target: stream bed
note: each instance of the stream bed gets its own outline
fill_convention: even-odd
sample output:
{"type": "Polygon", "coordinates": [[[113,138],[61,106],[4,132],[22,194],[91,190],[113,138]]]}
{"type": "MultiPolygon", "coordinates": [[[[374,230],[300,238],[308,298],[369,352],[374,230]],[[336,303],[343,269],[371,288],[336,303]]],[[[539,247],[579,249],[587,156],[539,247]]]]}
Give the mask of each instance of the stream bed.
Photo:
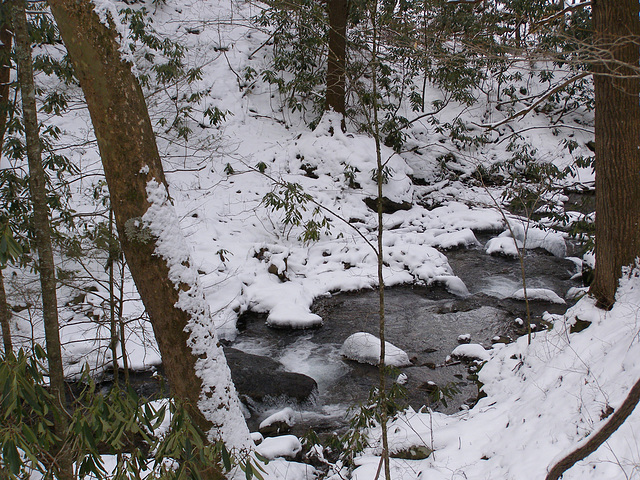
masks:
{"type": "MultiPolygon", "coordinates": [[[[398,286],[385,289],[387,341],[407,352],[414,365],[400,369],[406,376],[406,404],[417,410],[424,405],[448,413],[456,411],[464,404],[472,405],[478,397],[478,386],[470,372],[468,363],[444,362],[455,347],[459,345],[458,336],[467,334],[472,342],[489,347],[496,341],[508,342],[525,333],[524,328],[515,322],[516,318],[526,318],[525,302],[507,298],[522,286],[520,264],[517,259],[488,255],[480,248],[455,250],[446,253],[454,273],[464,281],[471,295],[464,297],[455,296],[439,286],[398,286]],[[433,383],[441,387],[454,385],[459,392],[444,405],[430,398],[433,383]]],[[[243,315],[239,324],[240,334],[231,346],[244,352],[268,357],[280,362],[286,370],[306,375],[317,381],[318,393],[312,401],[288,404],[298,413],[293,434],[303,435],[310,427],[320,433],[345,429],[348,408],[366,401],[371,390],[378,382],[377,367],[357,363],[341,357],[340,348],[347,336],[360,331],[378,335],[378,292],[370,290],[323,296],[315,301],[312,310],[323,318],[324,326],[311,330],[272,329],[265,324],[266,315],[249,312],[243,315]]],[[[576,264],[569,260],[555,257],[542,250],[531,250],[526,253],[527,288],[544,288],[552,290],[563,298],[570,287],[580,286],[579,281],[570,279],[576,272],[576,264]]],[[[251,430],[256,430],[262,419],[288,403],[276,400],[249,404],[251,416],[248,420],[251,430]]],[[[532,323],[537,324],[544,312],[563,313],[568,306],[539,301],[532,301],[532,323]]]]}

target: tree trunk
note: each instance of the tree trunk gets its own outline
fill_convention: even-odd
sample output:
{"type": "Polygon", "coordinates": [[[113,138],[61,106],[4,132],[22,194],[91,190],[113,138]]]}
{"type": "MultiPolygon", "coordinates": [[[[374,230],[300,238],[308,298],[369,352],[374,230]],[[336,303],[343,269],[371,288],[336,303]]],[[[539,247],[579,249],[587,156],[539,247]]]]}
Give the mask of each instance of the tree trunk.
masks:
{"type": "MultiPolygon", "coordinates": [[[[15,39],[16,62],[18,70],[18,82],[20,87],[29,171],[29,188],[33,211],[32,223],[34,231],[34,239],[38,256],[38,268],[42,292],[43,314],[51,393],[57,397],[64,410],[66,398],[58,319],[55,269],[50,231],[50,226],[46,187],[46,178],[42,162],[33,73],[31,48],[28,31],[24,0],[12,0],[11,5],[11,21],[15,39]]],[[[57,455],[56,461],[59,479],[73,479],[73,462],[69,451],[63,444],[57,455]]],[[[67,435],[68,421],[63,415],[54,419],[55,434],[64,442],[67,435]]]]}
{"type": "Polygon", "coordinates": [[[186,245],[178,264],[173,263],[172,253],[162,252],[164,239],[158,227],[171,232],[172,237],[182,237],[176,216],[169,202],[163,170],[142,91],[128,64],[121,58],[117,32],[102,23],[94,10],[96,5],[86,0],[51,0],[49,3],[84,93],[94,128],[109,190],[120,242],[136,286],[151,321],[173,395],[183,402],[199,427],[213,438],[223,440],[229,448],[247,449],[251,445],[247,428],[222,350],[217,344],[205,299],[197,284],[197,273],[190,267],[186,245]],[[170,210],[172,216],[157,224],[150,220],[149,211],[170,210]],[[199,350],[192,350],[193,341],[201,341],[202,335],[208,335],[209,345],[199,350]],[[176,279],[175,268],[189,270],[176,279]],[[194,325],[196,313],[200,315],[203,325],[194,325]],[[209,380],[204,381],[196,372],[196,366],[209,380]],[[185,296],[189,296],[190,308],[183,307],[185,296]],[[164,198],[149,198],[152,191],[164,198]],[[200,330],[191,334],[194,327],[200,330]]]}
{"type": "Polygon", "coordinates": [[[9,354],[13,350],[10,323],[10,317],[4,285],[4,277],[2,273],[2,269],[0,269],[0,324],[2,331],[2,336],[5,355],[9,354]]]}
{"type": "Polygon", "coordinates": [[[328,58],[326,85],[326,106],[327,110],[332,109],[336,112],[345,115],[346,75],[346,44],[348,9],[348,0],[328,0],[328,7],[329,19],[328,58]]]}
{"type": "MultiPolygon", "coordinates": [[[[4,136],[6,129],[6,119],[9,103],[10,81],[10,69],[11,71],[10,57],[12,41],[12,36],[7,24],[3,22],[0,26],[0,150],[4,143],[4,136]]],[[[10,317],[4,285],[4,277],[2,273],[2,269],[0,264],[0,324],[2,331],[2,335],[5,355],[12,351],[12,342],[10,326],[10,317]]],[[[6,6],[2,5],[0,15],[6,15],[6,6]]]]}
{"type": "Polygon", "coordinates": [[[639,5],[637,0],[595,0],[592,5],[596,47],[600,52],[594,66],[596,163],[596,259],[595,278],[590,290],[602,307],[609,308],[613,305],[622,267],[632,265],[640,252],[640,103],[640,81],[638,77],[639,49],[638,40],[640,33],[639,5]]]}

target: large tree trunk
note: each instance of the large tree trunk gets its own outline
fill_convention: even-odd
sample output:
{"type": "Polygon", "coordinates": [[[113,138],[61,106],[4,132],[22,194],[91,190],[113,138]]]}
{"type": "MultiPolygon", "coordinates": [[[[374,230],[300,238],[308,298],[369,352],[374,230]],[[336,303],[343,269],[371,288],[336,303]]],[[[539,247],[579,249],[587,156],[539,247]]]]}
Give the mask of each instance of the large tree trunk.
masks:
{"type": "Polygon", "coordinates": [[[328,0],[329,26],[328,51],[328,59],[326,83],[326,106],[327,110],[332,109],[336,112],[344,116],[345,112],[346,78],[346,43],[348,8],[348,0],[328,0]]]}
{"type": "Polygon", "coordinates": [[[595,0],[592,5],[596,48],[600,51],[594,67],[596,162],[596,259],[595,278],[590,291],[604,308],[609,308],[614,303],[616,291],[623,267],[633,264],[640,251],[640,82],[638,75],[640,22],[638,0],[595,0]]]}
{"type": "Polygon", "coordinates": [[[117,33],[102,23],[94,10],[95,5],[86,0],[50,0],[50,5],[86,99],[94,128],[108,185],[120,242],[133,278],[151,321],[173,395],[183,402],[201,429],[214,438],[224,441],[229,448],[247,449],[251,445],[247,428],[222,350],[218,345],[210,322],[208,306],[197,282],[197,272],[189,266],[188,249],[185,244],[181,253],[167,249],[168,243],[182,237],[175,212],[169,202],[163,170],[143,94],[129,64],[122,60],[117,33]],[[207,339],[208,345],[200,345],[207,339]]]}
{"type": "MultiPolygon", "coordinates": [[[[38,256],[38,268],[42,292],[43,314],[51,392],[57,397],[64,409],[66,402],[66,397],[59,330],[55,269],[50,231],[50,223],[46,187],[46,178],[42,162],[33,73],[31,47],[28,32],[24,0],[12,0],[11,5],[11,21],[15,39],[16,62],[18,69],[18,81],[20,86],[29,173],[29,188],[33,211],[32,223],[34,231],[34,238],[38,256]]],[[[58,478],[73,480],[73,464],[69,449],[62,445],[56,459],[58,478]]],[[[63,443],[67,435],[68,423],[64,415],[54,418],[55,433],[63,443]]]]}

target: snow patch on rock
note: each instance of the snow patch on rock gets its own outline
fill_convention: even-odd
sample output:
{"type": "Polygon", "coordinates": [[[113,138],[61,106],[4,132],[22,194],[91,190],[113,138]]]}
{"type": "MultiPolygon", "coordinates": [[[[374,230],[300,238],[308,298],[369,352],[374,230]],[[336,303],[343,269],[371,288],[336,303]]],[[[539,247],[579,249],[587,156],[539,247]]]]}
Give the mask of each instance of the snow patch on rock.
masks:
{"type": "MultiPolygon", "coordinates": [[[[341,352],[346,358],[362,363],[367,363],[373,365],[379,365],[381,343],[379,338],[364,332],[359,332],[348,337],[342,345],[341,352]]],[[[412,365],[406,352],[388,342],[385,342],[385,365],[397,367],[412,365]]]]}
{"type": "MultiPolygon", "coordinates": [[[[527,288],[526,292],[528,300],[544,301],[559,304],[566,304],[565,300],[563,299],[551,290],[542,288],[527,288]]],[[[525,300],[524,289],[519,289],[512,294],[511,298],[518,300],[525,300]]]]}

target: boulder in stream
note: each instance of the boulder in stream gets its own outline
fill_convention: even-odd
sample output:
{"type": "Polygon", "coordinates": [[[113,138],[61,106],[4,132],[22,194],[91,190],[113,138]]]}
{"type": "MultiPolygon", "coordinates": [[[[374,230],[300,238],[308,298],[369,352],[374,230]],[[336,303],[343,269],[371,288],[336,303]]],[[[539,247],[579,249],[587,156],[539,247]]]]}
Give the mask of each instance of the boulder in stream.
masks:
{"type": "MultiPolygon", "coordinates": [[[[342,346],[341,351],[342,355],[349,359],[362,363],[367,363],[373,365],[378,365],[380,356],[380,350],[381,344],[380,339],[371,334],[363,332],[359,332],[353,334],[346,339],[342,346]]],[[[406,352],[388,342],[385,342],[385,364],[388,366],[400,367],[413,365],[412,364],[406,352]]]]}
{"type": "Polygon", "coordinates": [[[248,397],[254,401],[260,402],[270,399],[279,399],[292,400],[299,403],[303,403],[311,400],[313,395],[317,390],[317,384],[314,379],[302,374],[284,371],[283,365],[276,361],[267,357],[246,353],[233,348],[225,347],[224,351],[230,368],[233,381],[239,394],[248,397]]]}

